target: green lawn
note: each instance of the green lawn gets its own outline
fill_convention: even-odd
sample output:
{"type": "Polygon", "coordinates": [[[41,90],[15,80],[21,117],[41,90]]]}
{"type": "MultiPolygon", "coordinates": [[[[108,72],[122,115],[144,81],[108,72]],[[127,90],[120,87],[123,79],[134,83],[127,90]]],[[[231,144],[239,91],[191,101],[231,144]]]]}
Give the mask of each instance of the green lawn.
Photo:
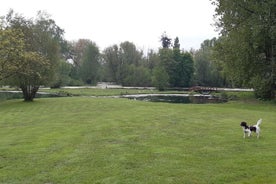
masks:
{"type": "Polygon", "coordinates": [[[64,98],[47,98],[37,99],[32,103],[26,103],[19,100],[0,101],[0,183],[11,184],[23,184],[98,183],[128,183],[132,184],[139,183],[178,183],[182,184],[227,183],[269,184],[276,183],[276,176],[275,172],[276,164],[276,105],[271,103],[255,103],[233,102],[222,104],[178,104],[143,102],[124,99],[76,97],[68,97],[64,98]],[[243,133],[239,125],[240,121],[256,122],[260,117],[264,119],[261,125],[262,132],[259,140],[254,137],[243,139],[243,133]]]}

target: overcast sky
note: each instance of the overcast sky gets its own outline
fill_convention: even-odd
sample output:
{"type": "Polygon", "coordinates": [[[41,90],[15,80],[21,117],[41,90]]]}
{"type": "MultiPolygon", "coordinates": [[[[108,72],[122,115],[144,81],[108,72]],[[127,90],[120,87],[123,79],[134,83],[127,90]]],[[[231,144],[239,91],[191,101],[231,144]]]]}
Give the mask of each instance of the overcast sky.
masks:
{"type": "Polygon", "coordinates": [[[89,39],[97,44],[101,50],[114,44],[118,44],[125,41],[133,42],[139,49],[157,49],[161,46],[160,37],[164,31],[170,37],[174,39],[177,35],[180,40],[181,48],[187,50],[200,48],[200,44],[206,39],[210,39],[217,36],[218,34],[212,24],[214,23],[213,16],[215,7],[211,4],[209,0],[77,0],[6,0],[1,1],[0,12],[1,16],[6,15],[10,8],[28,18],[36,16],[38,10],[42,10],[47,12],[56,23],[60,27],[65,30],[65,38],[70,41],[82,38],[89,39]]]}

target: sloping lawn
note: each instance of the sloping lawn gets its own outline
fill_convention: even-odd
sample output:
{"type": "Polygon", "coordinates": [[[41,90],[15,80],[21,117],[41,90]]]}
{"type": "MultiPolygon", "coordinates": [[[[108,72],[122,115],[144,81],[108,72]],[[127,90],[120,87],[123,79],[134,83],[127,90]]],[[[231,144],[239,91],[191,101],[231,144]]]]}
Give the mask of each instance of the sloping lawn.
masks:
{"type": "Polygon", "coordinates": [[[77,97],[68,97],[66,98],[53,98],[37,99],[32,103],[27,103],[20,100],[11,100],[0,103],[0,183],[11,184],[27,184],[94,183],[118,183],[122,184],[149,183],[189,183],[193,184],[216,183],[247,183],[253,184],[276,183],[276,177],[275,171],[276,165],[276,106],[272,104],[248,104],[240,102],[221,104],[178,104],[143,102],[123,99],[77,97]],[[260,118],[264,118],[261,127],[262,131],[259,141],[255,136],[244,139],[241,127],[238,125],[242,121],[247,121],[251,124],[256,122],[260,118]]]}

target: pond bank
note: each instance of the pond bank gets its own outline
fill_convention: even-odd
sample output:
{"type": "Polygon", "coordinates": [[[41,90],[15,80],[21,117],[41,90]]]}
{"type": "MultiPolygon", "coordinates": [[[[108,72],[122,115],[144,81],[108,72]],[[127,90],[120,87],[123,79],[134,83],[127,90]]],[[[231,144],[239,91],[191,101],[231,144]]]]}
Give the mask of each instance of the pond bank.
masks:
{"type": "Polygon", "coordinates": [[[140,94],[138,95],[123,95],[120,97],[125,98],[126,98],[134,100],[146,101],[155,102],[160,102],[179,103],[194,103],[198,104],[211,103],[220,103],[228,101],[224,99],[222,99],[212,95],[196,94],[192,95],[186,94],[140,94]]]}

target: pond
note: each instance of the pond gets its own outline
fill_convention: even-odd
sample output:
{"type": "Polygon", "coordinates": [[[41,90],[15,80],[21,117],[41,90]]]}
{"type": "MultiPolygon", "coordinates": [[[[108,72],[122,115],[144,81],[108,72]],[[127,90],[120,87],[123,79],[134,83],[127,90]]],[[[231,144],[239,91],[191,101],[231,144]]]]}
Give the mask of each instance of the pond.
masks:
{"type": "Polygon", "coordinates": [[[194,95],[184,94],[143,94],[141,95],[124,95],[121,97],[135,100],[147,101],[154,102],[159,102],[178,103],[193,103],[197,104],[212,103],[222,103],[227,101],[225,100],[212,95],[206,95],[198,94],[194,95]]]}

